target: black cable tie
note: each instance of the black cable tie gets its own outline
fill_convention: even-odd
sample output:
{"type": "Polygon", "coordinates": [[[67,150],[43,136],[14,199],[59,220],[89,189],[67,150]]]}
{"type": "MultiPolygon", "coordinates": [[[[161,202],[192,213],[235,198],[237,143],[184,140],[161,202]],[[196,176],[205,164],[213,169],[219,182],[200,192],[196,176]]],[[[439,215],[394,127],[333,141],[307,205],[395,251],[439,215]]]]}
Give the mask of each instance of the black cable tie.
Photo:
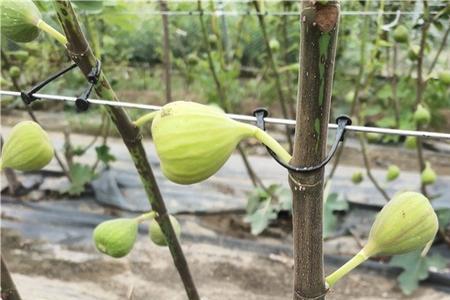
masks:
{"type": "MultiPolygon", "coordinates": [[[[292,172],[300,173],[309,172],[315,171],[323,167],[331,160],[335,153],[339,145],[344,139],[345,131],[346,127],[352,124],[351,119],[345,115],[340,115],[336,120],[337,126],[336,137],[331,149],[327,156],[322,162],[317,165],[309,167],[295,167],[280,160],[276,154],[272,150],[266,146],[266,148],[271,156],[281,165],[288,170],[292,172]]],[[[256,123],[258,128],[265,131],[265,123],[264,118],[268,116],[268,111],[263,108],[257,108],[253,113],[256,118],[256,123]]]]}
{"type": "Polygon", "coordinates": [[[64,74],[73,69],[78,65],[74,63],[73,64],[68,67],[67,67],[56,73],[51,76],[43,81],[38,83],[29,90],[27,91],[22,91],[20,92],[22,100],[23,100],[26,105],[32,104],[31,103],[36,100],[40,99],[34,95],[36,93],[51,82],[53,81],[64,74]]]}
{"type": "Polygon", "coordinates": [[[90,105],[88,98],[92,91],[92,90],[97,83],[99,79],[101,72],[101,61],[97,59],[96,66],[92,68],[87,77],[89,84],[88,88],[78,97],[76,98],[75,103],[78,112],[83,112],[88,110],[90,105]]]}

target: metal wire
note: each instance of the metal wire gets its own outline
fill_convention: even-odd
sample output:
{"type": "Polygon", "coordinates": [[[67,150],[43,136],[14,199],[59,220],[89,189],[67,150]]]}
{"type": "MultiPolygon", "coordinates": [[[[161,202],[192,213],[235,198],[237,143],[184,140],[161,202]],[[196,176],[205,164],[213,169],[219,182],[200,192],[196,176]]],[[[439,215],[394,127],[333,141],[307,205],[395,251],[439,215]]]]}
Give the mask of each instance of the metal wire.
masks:
{"type": "MultiPolygon", "coordinates": [[[[350,125],[352,126],[345,126],[348,131],[385,134],[405,136],[412,136],[425,138],[429,138],[450,140],[450,133],[445,133],[422,131],[403,130],[399,129],[384,128],[360,126],[350,125]]],[[[154,111],[161,109],[161,106],[126,102],[122,101],[113,101],[101,99],[88,99],[89,102],[93,104],[107,105],[111,106],[154,111]]],[[[34,96],[41,99],[60,101],[76,102],[76,97],[63,96],[59,95],[54,95],[35,93],[34,96]]],[[[266,117],[268,118],[264,118],[265,123],[280,125],[295,125],[297,121],[288,119],[266,117]]],[[[234,114],[226,114],[232,119],[239,121],[252,123],[256,122],[256,118],[254,116],[234,114]]],[[[20,97],[20,92],[0,90],[0,96],[9,96],[20,97]]],[[[333,129],[337,129],[337,124],[329,124],[328,128],[333,129]]]]}

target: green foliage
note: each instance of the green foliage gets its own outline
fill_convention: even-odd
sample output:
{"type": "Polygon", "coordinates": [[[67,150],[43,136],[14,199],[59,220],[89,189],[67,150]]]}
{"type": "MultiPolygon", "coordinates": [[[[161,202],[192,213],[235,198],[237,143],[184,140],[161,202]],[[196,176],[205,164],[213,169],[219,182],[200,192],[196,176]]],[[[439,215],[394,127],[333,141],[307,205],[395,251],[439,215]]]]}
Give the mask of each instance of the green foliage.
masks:
{"type": "Polygon", "coordinates": [[[112,162],[116,160],[115,156],[110,153],[110,148],[106,145],[102,145],[95,148],[97,154],[97,158],[107,166],[109,166],[110,162],[112,162]]]}
{"type": "Polygon", "coordinates": [[[345,212],[349,210],[349,205],[347,201],[337,193],[330,193],[331,183],[332,182],[328,182],[328,183],[324,190],[324,211],[323,230],[323,234],[324,238],[331,237],[336,230],[338,225],[339,219],[336,213],[341,213],[345,212]]]}
{"type": "Polygon", "coordinates": [[[65,192],[72,196],[79,196],[85,189],[85,185],[95,179],[95,174],[89,165],[82,164],[78,163],[75,163],[70,166],[69,173],[71,180],[70,186],[65,192]]]}
{"type": "Polygon", "coordinates": [[[390,266],[401,267],[404,271],[398,276],[397,280],[403,293],[407,295],[411,295],[418,287],[419,282],[427,278],[428,276],[428,271],[430,267],[441,269],[445,267],[449,263],[446,259],[438,254],[426,256],[421,256],[421,250],[405,254],[392,257],[391,261],[389,263],[390,266]]]}

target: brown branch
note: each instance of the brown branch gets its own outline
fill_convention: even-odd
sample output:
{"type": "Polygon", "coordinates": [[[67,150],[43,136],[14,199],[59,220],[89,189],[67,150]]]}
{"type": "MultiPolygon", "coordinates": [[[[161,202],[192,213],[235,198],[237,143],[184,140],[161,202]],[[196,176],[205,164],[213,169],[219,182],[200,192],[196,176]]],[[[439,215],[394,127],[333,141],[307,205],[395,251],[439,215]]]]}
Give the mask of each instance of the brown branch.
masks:
{"type": "Polygon", "coordinates": [[[429,74],[433,71],[441,54],[446,45],[447,41],[450,31],[450,26],[449,26],[446,31],[443,38],[440,46],[428,70],[428,74],[429,74]]]}
{"type": "MultiPolygon", "coordinates": [[[[119,107],[106,106],[107,111],[129,152],[143,184],[146,193],[153,210],[157,212],[158,215],[156,219],[160,226],[166,238],[174,263],[183,282],[187,295],[190,300],[198,300],[200,299],[183,252],[173,228],[164,202],[152,170],[147,158],[146,153],[141,140],[142,136],[139,130],[131,121],[126,111],[119,107]]],[[[59,0],[55,0],[55,6],[58,18],[63,28],[68,41],[67,48],[71,58],[78,66],[86,77],[96,65],[97,60],[92,51],[81,29],[74,11],[69,1],[59,0]]],[[[101,72],[98,82],[95,87],[95,91],[99,97],[113,101],[118,101],[116,94],[112,89],[104,73],[101,72]]]]}

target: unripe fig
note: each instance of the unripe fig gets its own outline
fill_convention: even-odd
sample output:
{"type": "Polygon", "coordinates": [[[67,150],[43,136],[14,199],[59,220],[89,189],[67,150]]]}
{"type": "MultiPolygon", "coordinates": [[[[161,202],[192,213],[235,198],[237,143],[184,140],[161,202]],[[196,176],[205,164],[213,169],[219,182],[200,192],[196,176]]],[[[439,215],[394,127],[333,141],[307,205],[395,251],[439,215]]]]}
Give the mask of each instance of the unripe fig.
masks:
{"type": "Polygon", "coordinates": [[[426,165],[424,169],[421,174],[421,182],[425,185],[429,185],[435,183],[437,176],[435,172],[432,168],[430,163],[426,161],[426,165]]]}
{"type": "Polygon", "coordinates": [[[405,26],[401,25],[400,25],[396,27],[393,33],[393,37],[396,42],[400,43],[404,43],[408,42],[409,37],[409,33],[407,28],[405,26]]]}
{"type": "Polygon", "coordinates": [[[30,0],[0,0],[1,22],[1,34],[10,39],[17,42],[29,42],[37,38],[39,34],[37,24],[41,18],[41,14],[35,4],[30,0]]]}
{"type": "Polygon", "coordinates": [[[208,39],[209,43],[214,45],[216,44],[218,40],[216,35],[214,34],[210,34],[208,37],[208,39]]]}
{"type": "Polygon", "coordinates": [[[450,70],[444,70],[446,71],[442,71],[438,73],[438,77],[441,82],[445,84],[450,85],[450,70]]]}
{"type": "Polygon", "coordinates": [[[189,54],[188,54],[186,58],[188,63],[188,64],[193,65],[197,64],[199,59],[196,53],[191,53],[189,54]]]}
{"type": "Polygon", "coordinates": [[[353,173],[351,179],[354,184],[358,184],[362,182],[363,180],[363,175],[361,171],[358,171],[353,173]]]}
{"type": "Polygon", "coordinates": [[[12,66],[9,70],[9,74],[11,77],[12,78],[18,78],[20,76],[21,72],[20,68],[16,66],[12,66]]]}
{"type": "Polygon", "coordinates": [[[279,50],[280,46],[280,43],[275,39],[271,39],[269,42],[269,46],[271,50],[275,52],[279,50]]]}
{"type": "Polygon", "coordinates": [[[0,162],[0,169],[6,167],[22,171],[26,171],[39,170],[48,164],[53,157],[54,153],[50,140],[46,132],[42,129],[40,125],[32,121],[22,121],[13,127],[8,138],[5,143],[2,150],[2,156],[0,162]]]}
{"type": "Polygon", "coordinates": [[[355,95],[354,91],[349,91],[345,96],[345,102],[349,104],[352,104],[354,100],[354,95],[355,95]]]}
{"type": "Polygon", "coordinates": [[[420,46],[418,45],[412,45],[409,47],[408,54],[408,58],[413,61],[417,60],[419,56],[420,48],[420,46]]]}
{"type": "Polygon", "coordinates": [[[181,184],[193,184],[206,179],[216,173],[228,159],[242,138],[255,137],[271,149],[284,161],[290,161],[290,155],[269,135],[255,126],[235,121],[216,108],[192,102],[177,101],[166,105],[155,115],[152,125],[152,134],[157,153],[161,161],[161,168],[164,175],[173,182],[181,184]]]}
{"type": "Polygon", "coordinates": [[[135,243],[138,233],[138,222],[136,219],[128,218],[117,218],[119,219],[109,220],[102,223],[97,226],[94,231],[93,236],[96,248],[101,252],[115,258],[125,257],[132,249],[135,243]]]}
{"type": "Polygon", "coordinates": [[[395,165],[391,165],[388,167],[388,171],[386,176],[386,180],[388,181],[392,181],[396,179],[400,174],[400,169],[395,165]]]}
{"type": "MultiPolygon", "coordinates": [[[[150,222],[149,227],[149,236],[153,243],[159,246],[167,246],[167,241],[159,225],[155,219],[154,219],[150,222]]],[[[175,217],[171,215],[169,217],[173,228],[178,239],[179,235],[180,237],[181,231],[181,227],[179,223],[175,217]]]]}
{"type": "Polygon", "coordinates": [[[417,145],[417,138],[413,136],[409,136],[407,137],[406,138],[404,144],[406,148],[411,150],[416,149],[417,145]]]}
{"type": "Polygon", "coordinates": [[[327,287],[331,287],[339,280],[356,267],[370,257],[379,255],[386,256],[402,254],[416,250],[425,249],[432,243],[439,227],[437,216],[427,198],[421,194],[416,192],[404,192],[397,195],[386,204],[376,217],[369,234],[369,238],[367,243],[360,252],[332,274],[326,277],[327,287]]]}
{"type": "Polygon", "coordinates": [[[418,104],[418,105],[415,112],[413,117],[416,124],[419,125],[425,125],[429,123],[431,119],[431,115],[429,111],[421,104],[418,104]]]}

